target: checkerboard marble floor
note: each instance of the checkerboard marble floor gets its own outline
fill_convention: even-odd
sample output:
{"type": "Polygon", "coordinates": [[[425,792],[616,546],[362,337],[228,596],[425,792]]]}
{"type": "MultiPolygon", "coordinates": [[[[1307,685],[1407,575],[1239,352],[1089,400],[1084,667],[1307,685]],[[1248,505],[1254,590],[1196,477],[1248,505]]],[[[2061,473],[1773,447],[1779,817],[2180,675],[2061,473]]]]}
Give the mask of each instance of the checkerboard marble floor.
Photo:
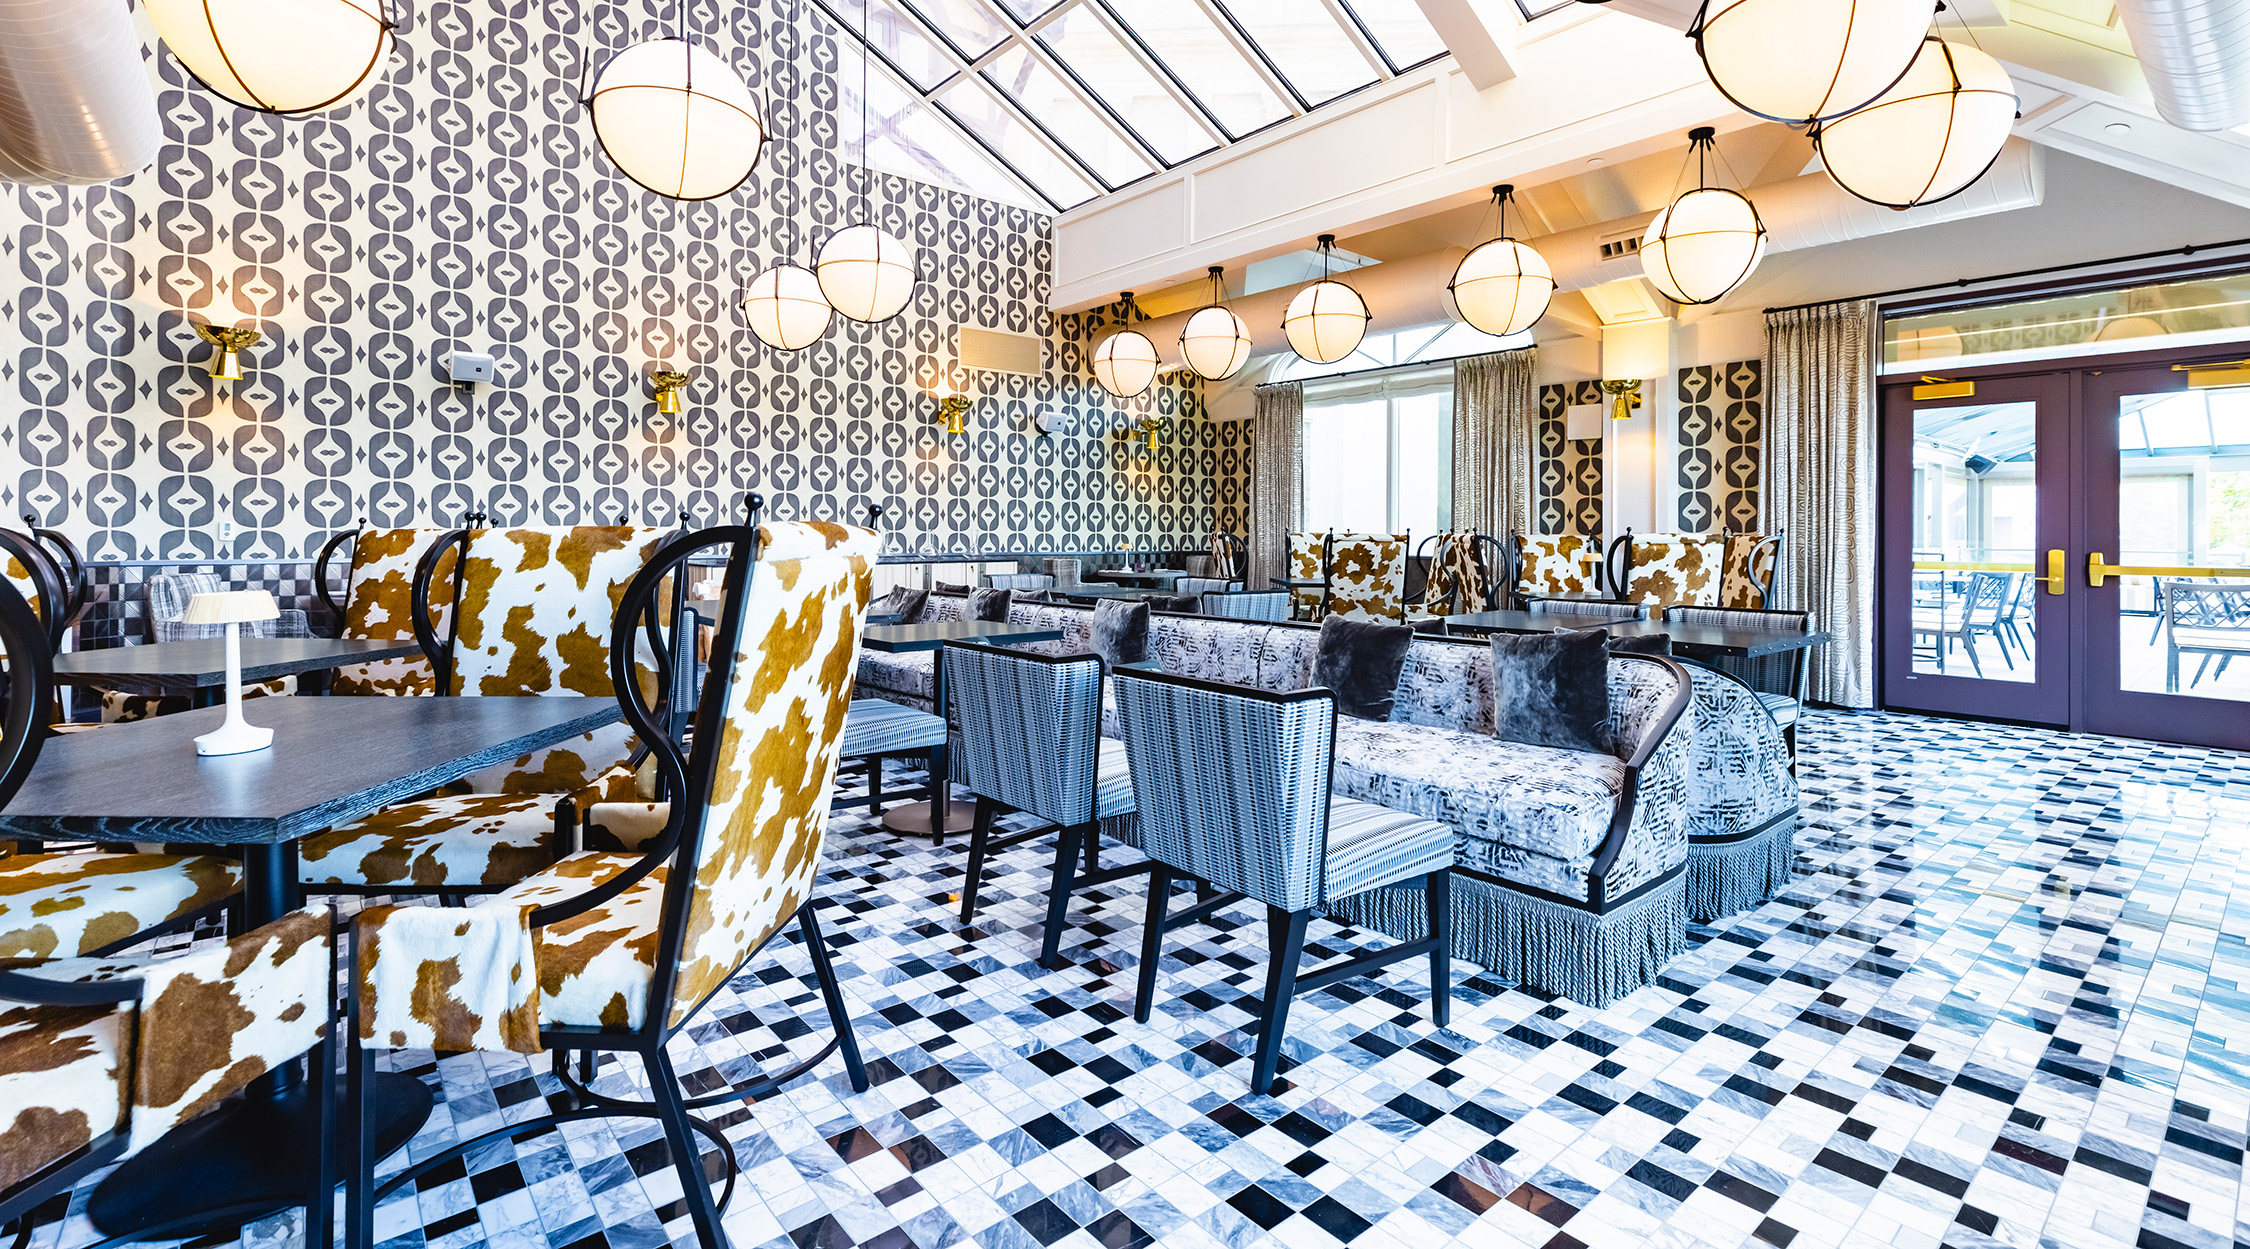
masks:
{"type": "MultiPolygon", "coordinates": [[[[1047,851],[1036,843],[1002,857],[974,929],[949,914],[963,851],[900,841],[857,817],[836,820],[821,897],[875,1085],[851,1094],[839,1058],[780,1094],[716,1114],[744,1169],[725,1219],[736,1249],[1004,1249],[1529,1246],[1905,1246],[2205,1249],[2250,1244],[2241,1173],[2250,1112],[2250,756],[1906,716],[1826,714],[1802,726],[1805,807],[1796,884],[1766,907],[1703,929],[1657,984],[1599,1012],[1500,983],[1457,961],[1453,1026],[1432,1027],[1418,960],[1297,1002],[1278,1096],[1250,1097],[1244,1075],[1264,957],[1262,916],[1242,907],[1170,941],[1151,1025],[1129,1020],[1141,901],[1133,888],[1089,896],[1075,909],[1063,974],[1035,966],[1047,851]]],[[[672,1167],[650,1121],[584,1123],[487,1149],[434,1174],[378,1211],[386,1249],[645,1249],[694,1241],[672,1167]]],[[[823,1042],[827,1022],[799,945],[757,960],[675,1046],[692,1093],[709,1093],[823,1042]]],[[[394,1061],[439,1087],[440,1108],[410,1149],[416,1156],[542,1110],[560,1088],[544,1066],[513,1055],[404,1053],[394,1061]]],[[[32,1249],[69,1249],[93,1239],[80,1192],[45,1209],[32,1249]]],[[[248,1247],[294,1241],[298,1220],[288,1214],[242,1230],[248,1247]]],[[[1321,923],[1314,937],[1330,953],[1379,938],[1321,923]]],[[[601,1090],[623,1094],[640,1079],[628,1060],[604,1064],[601,1090]]]]}

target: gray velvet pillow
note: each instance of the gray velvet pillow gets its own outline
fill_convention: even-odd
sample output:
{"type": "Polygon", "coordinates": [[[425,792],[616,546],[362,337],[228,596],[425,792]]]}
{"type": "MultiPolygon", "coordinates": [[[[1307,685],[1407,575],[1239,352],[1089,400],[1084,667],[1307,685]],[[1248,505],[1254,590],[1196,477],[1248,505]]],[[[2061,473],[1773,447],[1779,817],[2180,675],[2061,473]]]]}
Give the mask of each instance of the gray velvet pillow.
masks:
{"type": "Polygon", "coordinates": [[[1190,594],[1173,596],[1153,595],[1144,600],[1155,610],[1178,613],[1201,614],[1201,595],[1190,594]]]}
{"type": "Polygon", "coordinates": [[[1003,622],[1008,621],[1013,591],[1008,589],[977,589],[968,591],[965,614],[966,619],[989,622],[1003,622]]]}
{"type": "Polygon", "coordinates": [[[1350,621],[1330,615],[1321,626],[1312,679],[1314,685],[1332,690],[1339,714],[1365,720],[1389,721],[1393,709],[1396,687],[1415,633],[1409,626],[1350,621]]]}
{"type": "Polygon", "coordinates": [[[894,588],[885,598],[870,607],[870,612],[895,614],[899,624],[910,624],[920,622],[926,609],[929,591],[900,586],[894,588]]]}
{"type": "Polygon", "coordinates": [[[1608,652],[1606,635],[1601,629],[1532,635],[1495,634],[1491,642],[1497,722],[1494,735],[1503,740],[1607,754],[1612,752],[1612,735],[1609,727],[1608,652]]]}
{"type": "Polygon", "coordinates": [[[1129,603],[1118,600],[1103,600],[1098,603],[1093,614],[1091,639],[1093,650],[1109,668],[1146,661],[1149,652],[1151,609],[1146,602],[1129,603]]]}

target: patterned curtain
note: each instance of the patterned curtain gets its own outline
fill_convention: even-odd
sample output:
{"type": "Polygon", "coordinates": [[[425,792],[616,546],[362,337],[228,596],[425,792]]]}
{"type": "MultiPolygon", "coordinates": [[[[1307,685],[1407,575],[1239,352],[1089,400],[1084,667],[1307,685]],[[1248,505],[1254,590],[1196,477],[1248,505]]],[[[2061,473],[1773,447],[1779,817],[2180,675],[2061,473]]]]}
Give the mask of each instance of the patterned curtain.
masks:
{"type": "Polygon", "coordinates": [[[1537,450],[1538,394],[1534,379],[1538,351],[1535,347],[1460,359],[1455,362],[1451,522],[1453,530],[1478,532],[1506,541],[1512,532],[1529,532],[1537,450]]]}
{"type": "Polygon", "coordinates": [[[1875,448],[1877,337],[1881,323],[1871,300],[1768,313],[1767,416],[1764,527],[1785,532],[1776,587],[1777,606],[1812,611],[1814,627],[1830,631],[1835,639],[1811,653],[1806,694],[1811,700],[1851,707],[1874,706],[1874,624],[1876,529],[1875,448]]]}
{"type": "Polygon", "coordinates": [[[1245,590],[1269,589],[1271,579],[1289,577],[1287,542],[1289,533],[1301,523],[1303,503],[1303,439],[1304,405],[1302,383],[1292,382],[1258,387],[1252,430],[1249,554],[1245,590]]]}

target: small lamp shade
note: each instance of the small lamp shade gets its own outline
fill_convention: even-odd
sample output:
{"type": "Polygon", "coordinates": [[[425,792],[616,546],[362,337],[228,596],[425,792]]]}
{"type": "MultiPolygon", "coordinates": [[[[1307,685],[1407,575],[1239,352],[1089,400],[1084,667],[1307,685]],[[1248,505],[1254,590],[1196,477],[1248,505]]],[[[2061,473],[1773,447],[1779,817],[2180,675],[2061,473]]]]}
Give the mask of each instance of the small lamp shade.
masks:
{"type": "Polygon", "coordinates": [[[1997,61],[1977,48],[1929,38],[1904,77],[1875,102],[1858,111],[1815,127],[1812,137],[1830,177],[1847,192],[1873,203],[1901,209],[1948,198],[1975,182],[1992,166],[2011,132],[2020,102],[2010,77],[1997,61]]]}
{"type": "Polygon", "coordinates": [[[1538,251],[1514,239],[1496,238],[1481,245],[1463,258],[1449,286],[1461,318],[1479,331],[1493,335],[1511,335],[1529,328],[1544,315],[1556,286],[1550,267],[1538,251]]]}
{"type": "Polygon", "coordinates": [[[861,223],[839,230],[822,245],[815,267],[820,288],[832,307],[848,319],[864,323],[879,323],[899,314],[910,300],[918,278],[915,248],[871,224],[861,223]]]}
{"type": "Polygon", "coordinates": [[[1097,346],[1093,357],[1093,369],[1100,384],[1117,398],[1130,398],[1145,392],[1152,385],[1158,370],[1158,356],[1153,342],[1137,331],[1125,330],[1112,335],[1097,346]]]}
{"type": "Polygon", "coordinates": [[[596,78],[590,98],[593,126],[605,154],[628,178],[651,191],[680,200],[706,200],[729,194],[744,182],[758,163],[766,138],[753,98],[742,78],[716,53],[685,40],[669,37],[632,45],[610,58],[596,78]]]}
{"type": "Polygon", "coordinates": [[[813,271],[787,262],[775,264],[752,279],[741,305],[751,330],[768,346],[785,351],[796,351],[822,338],[832,324],[833,312],[813,271]]]}
{"type": "Polygon", "coordinates": [[[1324,364],[1343,359],[1357,349],[1364,336],[1370,316],[1362,296],[1350,286],[1328,279],[1307,286],[1290,301],[1282,325],[1293,350],[1305,360],[1324,364]]]}
{"type": "Polygon", "coordinates": [[[236,105],[270,113],[301,114],[327,110],[354,98],[378,78],[392,43],[380,0],[143,0],[156,31],[184,67],[209,90],[236,105]]]}
{"type": "Polygon", "coordinates": [[[192,597],[182,618],[183,623],[198,625],[217,625],[256,622],[278,619],[278,606],[271,592],[260,589],[247,590],[200,593],[192,597]]]}
{"type": "Polygon", "coordinates": [[[1193,371],[1207,380],[1224,380],[1239,372],[1249,358],[1252,343],[1246,327],[1240,317],[1225,307],[1213,305],[1200,310],[1190,317],[1180,336],[1179,343],[1186,362],[1193,371]]]}
{"type": "Polygon", "coordinates": [[[1711,81],[1735,106],[1764,119],[1800,124],[1835,118],[1868,104],[1896,83],[1912,61],[1936,14],[1936,0],[1710,0],[1691,33],[1711,81]]]}
{"type": "Polygon", "coordinates": [[[1683,305],[1707,304],[1719,300],[1747,278],[1763,257],[1767,234],[1753,204],[1741,194],[1725,188],[1706,187],[1688,191],[1659,213],[1646,230],[1639,252],[1647,278],[1668,298],[1683,305]]]}

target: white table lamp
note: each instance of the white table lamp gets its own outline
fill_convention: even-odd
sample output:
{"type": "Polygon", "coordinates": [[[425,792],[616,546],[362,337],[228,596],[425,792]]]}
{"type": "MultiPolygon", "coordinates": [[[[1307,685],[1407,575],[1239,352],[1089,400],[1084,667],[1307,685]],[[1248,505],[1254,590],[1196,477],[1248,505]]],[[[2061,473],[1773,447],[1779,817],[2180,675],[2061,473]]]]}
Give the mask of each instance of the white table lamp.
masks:
{"type": "Polygon", "coordinates": [[[220,728],[196,738],[197,754],[205,756],[240,754],[269,748],[273,738],[273,729],[246,724],[241,715],[242,689],[239,626],[244,623],[277,619],[278,607],[270,591],[255,589],[197,594],[192,597],[183,617],[184,624],[225,625],[226,695],[226,717],[220,728]]]}

